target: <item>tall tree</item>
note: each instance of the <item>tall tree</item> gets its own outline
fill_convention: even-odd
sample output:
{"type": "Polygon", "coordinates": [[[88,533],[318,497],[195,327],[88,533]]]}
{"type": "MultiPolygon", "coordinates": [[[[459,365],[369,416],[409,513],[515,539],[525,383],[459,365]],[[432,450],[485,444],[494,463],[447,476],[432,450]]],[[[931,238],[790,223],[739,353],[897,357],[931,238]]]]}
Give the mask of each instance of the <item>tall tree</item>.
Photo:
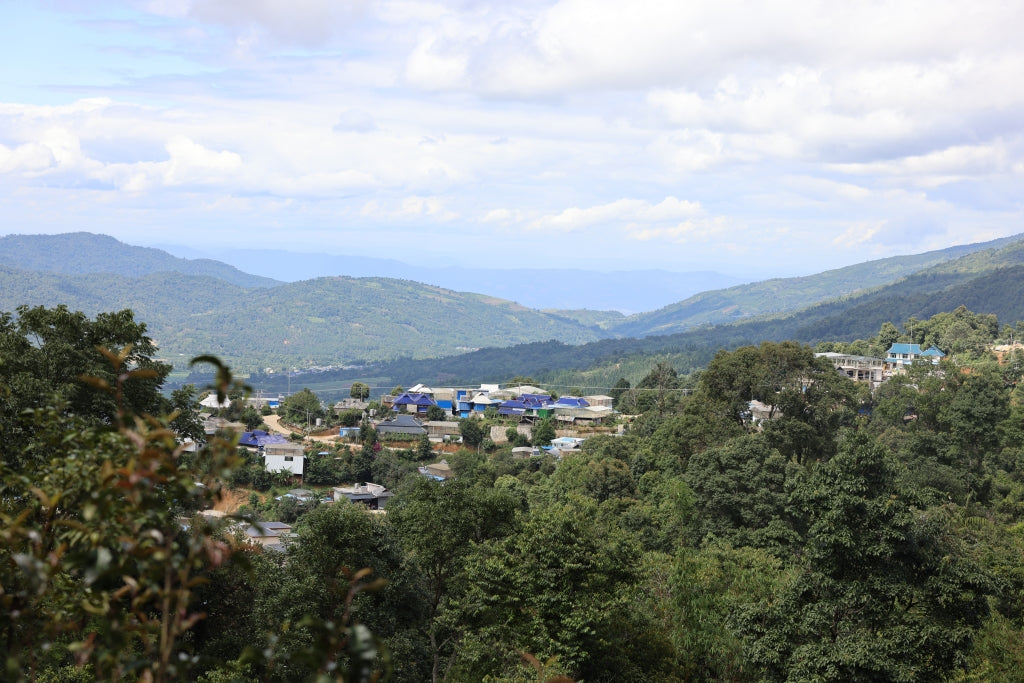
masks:
{"type": "Polygon", "coordinates": [[[818,466],[794,491],[793,503],[808,529],[796,577],[776,599],[742,611],[738,619],[739,630],[751,639],[750,654],[769,680],[868,681],[944,680],[952,670],[964,666],[973,635],[988,612],[988,596],[994,592],[993,582],[968,556],[941,517],[918,510],[915,495],[898,487],[895,465],[864,435],[851,435],[835,458],[818,466]]]}
{"type": "Polygon", "coordinates": [[[288,421],[295,424],[308,424],[324,414],[323,408],[319,397],[307,387],[287,397],[282,401],[282,411],[288,421]]]}
{"type": "Polygon", "coordinates": [[[723,539],[735,546],[749,546],[767,549],[782,557],[788,557],[799,540],[799,529],[789,510],[789,490],[801,469],[769,446],[763,435],[756,434],[736,438],[722,446],[693,455],[689,460],[685,478],[696,497],[695,514],[693,529],[694,540],[699,543],[707,537],[723,539]]]}
{"type": "Polygon", "coordinates": [[[649,654],[650,634],[642,625],[648,616],[635,610],[633,591],[639,579],[640,549],[634,538],[600,516],[598,503],[586,497],[533,510],[518,532],[494,542],[479,545],[468,563],[469,590],[463,602],[463,619],[474,626],[460,649],[460,674],[469,680],[512,677],[522,652],[530,653],[541,661],[551,661],[563,673],[586,680],[650,680],[660,661],[649,654]]]}
{"type": "Polygon", "coordinates": [[[33,446],[33,426],[26,422],[26,410],[56,405],[66,415],[76,415],[94,425],[110,428],[116,424],[119,410],[134,414],[160,415],[169,411],[169,402],[160,394],[159,389],[172,367],[154,359],[156,347],[146,333],[146,325],[136,322],[130,310],[99,314],[93,319],[62,306],[53,309],[18,307],[16,316],[0,312],[0,431],[4,436],[4,462],[9,466],[19,466],[51,456],[33,446]],[[133,382],[118,384],[118,373],[133,371],[133,382]],[[94,390],[98,387],[119,388],[119,398],[112,392],[94,390]],[[111,359],[116,357],[118,370],[113,370],[111,359]]]}
{"type": "Polygon", "coordinates": [[[422,591],[428,603],[424,629],[432,654],[431,679],[435,681],[445,678],[456,653],[455,644],[462,635],[463,625],[449,608],[451,600],[464,590],[465,559],[474,545],[510,533],[514,527],[519,500],[508,491],[471,486],[460,480],[439,483],[425,478],[415,478],[408,487],[400,491],[389,504],[387,520],[398,536],[422,580],[422,591]]]}
{"type": "Polygon", "coordinates": [[[532,430],[532,441],[534,446],[546,446],[550,445],[552,440],[556,438],[556,432],[553,421],[549,418],[544,418],[535,425],[532,430]]]}
{"type": "Polygon", "coordinates": [[[350,388],[350,397],[359,400],[364,400],[368,398],[370,394],[370,388],[367,384],[360,382],[353,382],[350,388]]]}
{"type": "Polygon", "coordinates": [[[480,446],[486,436],[484,428],[480,420],[475,418],[469,418],[459,421],[459,430],[464,444],[472,448],[476,448],[480,446]]]}

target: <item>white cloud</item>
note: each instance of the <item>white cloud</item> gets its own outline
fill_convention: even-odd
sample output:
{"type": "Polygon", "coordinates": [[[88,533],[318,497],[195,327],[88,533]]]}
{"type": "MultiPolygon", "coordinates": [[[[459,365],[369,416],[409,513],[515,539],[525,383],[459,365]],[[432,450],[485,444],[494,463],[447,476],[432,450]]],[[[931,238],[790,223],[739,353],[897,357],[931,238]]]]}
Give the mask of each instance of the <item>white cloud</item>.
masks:
{"type": "Polygon", "coordinates": [[[428,89],[444,89],[457,88],[463,84],[467,66],[467,56],[456,52],[447,52],[431,37],[426,37],[415,49],[408,59],[405,75],[406,79],[420,87],[428,89]]]}
{"type": "Polygon", "coordinates": [[[387,201],[375,199],[365,202],[360,211],[360,215],[365,218],[387,221],[401,221],[405,222],[422,218],[430,218],[434,221],[445,222],[453,220],[459,217],[457,213],[446,208],[444,200],[436,197],[409,196],[396,200],[387,201]]]}
{"type": "Polygon", "coordinates": [[[477,234],[511,252],[545,232],[552,253],[568,253],[583,262],[607,251],[605,237],[646,251],[648,262],[748,254],[809,264],[808,250],[834,251],[833,240],[859,239],[857,257],[902,245],[963,241],[1020,225],[1019,189],[1024,163],[1024,53],[1017,34],[1024,20],[1022,3],[845,4],[768,0],[764,3],[579,0],[384,0],[372,2],[241,0],[143,0],[120,5],[58,3],[39,15],[60,18],[65,43],[38,41],[0,47],[0,59],[21,65],[0,105],[0,192],[13,222],[46,228],[60,217],[37,209],[42,195],[56,205],[95,206],[97,229],[123,215],[144,216],[154,225],[192,210],[221,219],[211,224],[258,224],[315,235],[318,226],[349,225],[356,235],[394,224],[408,231],[437,229],[466,245],[477,234]]]}
{"type": "Polygon", "coordinates": [[[47,146],[37,143],[28,143],[12,148],[0,144],[0,173],[21,173],[34,174],[51,167],[55,160],[51,151],[47,146]]]}
{"type": "Polygon", "coordinates": [[[628,234],[631,239],[643,242],[656,241],[690,244],[694,242],[706,242],[729,231],[729,223],[725,217],[717,217],[706,219],[689,219],[674,225],[661,227],[648,227],[629,230],[628,234]]]}
{"type": "Polygon", "coordinates": [[[357,133],[366,133],[376,131],[378,128],[373,118],[369,113],[362,110],[356,110],[350,109],[341,113],[336,124],[334,125],[333,130],[340,133],[352,132],[357,133]]]}
{"type": "Polygon", "coordinates": [[[627,226],[676,220],[700,214],[701,210],[699,203],[680,200],[674,197],[666,197],[662,202],[653,205],[644,200],[632,199],[621,199],[611,203],[585,208],[571,207],[557,214],[544,216],[534,220],[527,226],[528,229],[542,231],[571,232],[582,230],[592,226],[612,223],[627,226]]]}
{"type": "Polygon", "coordinates": [[[848,174],[880,176],[898,176],[919,185],[932,186],[970,177],[981,177],[1007,171],[1010,164],[1008,150],[1002,140],[983,145],[957,145],[933,151],[923,155],[908,156],[892,160],[855,164],[835,164],[830,167],[848,174]]]}
{"type": "Polygon", "coordinates": [[[849,228],[832,240],[832,245],[843,248],[849,248],[872,242],[871,241],[885,226],[885,221],[874,221],[872,222],[857,222],[850,225],[849,228]]]}

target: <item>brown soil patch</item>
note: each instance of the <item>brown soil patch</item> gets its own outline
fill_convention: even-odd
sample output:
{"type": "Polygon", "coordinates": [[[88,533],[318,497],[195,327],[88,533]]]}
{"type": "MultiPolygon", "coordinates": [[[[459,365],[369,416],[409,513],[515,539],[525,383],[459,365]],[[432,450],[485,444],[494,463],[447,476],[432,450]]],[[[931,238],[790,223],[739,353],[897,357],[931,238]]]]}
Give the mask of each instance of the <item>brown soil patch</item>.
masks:
{"type": "Polygon", "coordinates": [[[240,506],[248,503],[249,495],[249,491],[244,489],[234,490],[229,490],[225,489],[223,497],[218,501],[214,507],[215,510],[231,514],[237,511],[240,506]]]}

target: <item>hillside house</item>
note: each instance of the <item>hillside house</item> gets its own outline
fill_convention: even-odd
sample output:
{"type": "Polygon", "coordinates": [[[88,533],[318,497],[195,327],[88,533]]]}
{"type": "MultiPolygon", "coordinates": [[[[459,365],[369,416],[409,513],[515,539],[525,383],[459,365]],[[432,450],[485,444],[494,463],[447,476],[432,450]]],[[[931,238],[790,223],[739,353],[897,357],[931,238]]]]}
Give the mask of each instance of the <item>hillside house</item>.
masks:
{"type": "Polygon", "coordinates": [[[852,380],[868,383],[873,391],[884,381],[885,360],[879,358],[853,355],[830,352],[816,353],[815,356],[825,358],[840,372],[852,380]]]}
{"type": "Polygon", "coordinates": [[[433,441],[442,441],[456,439],[461,435],[458,422],[448,421],[429,421],[425,423],[429,438],[433,441]]]}
{"type": "Polygon", "coordinates": [[[441,388],[439,389],[434,389],[432,394],[435,404],[444,410],[449,415],[454,414],[456,406],[456,398],[457,390],[453,388],[441,388]]]}
{"type": "Polygon", "coordinates": [[[514,417],[524,422],[533,422],[537,419],[553,416],[555,404],[550,395],[538,394],[522,394],[517,398],[506,400],[498,404],[498,413],[503,416],[514,417]]]}
{"type": "Polygon", "coordinates": [[[429,393],[409,392],[405,392],[395,397],[392,401],[392,411],[399,412],[404,412],[419,415],[425,415],[430,407],[437,405],[429,393]]]}
{"type": "Polygon", "coordinates": [[[478,391],[471,395],[467,393],[463,399],[459,401],[459,415],[464,418],[468,417],[475,413],[482,414],[488,407],[501,405],[499,401],[490,398],[488,393],[478,391]]]}
{"type": "Polygon", "coordinates": [[[304,472],[305,455],[302,444],[289,442],[283,443],[273,443],[265,445],[262,449],[264,455],[265,467],[268,472],[279,472],[284,471],[294,475],[302,476],[304,472]]]}
{"type": "Polygon", "coordinates": [[[373,510],[383,509],[393,494],[382,485],[371,483],[361,483],[348,487],[333,487],[334,502],[341,502],[360,503],[373,510]]]}
{"type": "Polygon", "coordinates": [[[912,364],[918,360],[928,360],[933,364],[937,364],[946,355],[940,350],[933,346],[922,352],[919,344],[903,343],[893,343],[887,353],[885,361],[887,370],[900,370],[912,364]]]}
{"type": "Polygon", "coordinates": [[[334,406],[335,411],[339,413],[350,410],[356,410],[365,411],[369,406],[369,402],[359,399],[350,397],[348,398],[344,398],[336,403],[334,406]]]}
{"type": "Polygon", "coordinates": [[[239,438],[238,445],[249,448],[255,448],[260,449],[272,444],[280,444],[291,443],[286,437],[280,434],[274,434],[261,430],[255,430],[251,432],[243,432],[239,438]]]}
{"type": "Polygon", "coordinates": [[[610,409],[613,408],[614,399],[610,396],[604,395],[592,395],[583,397],[591,407],[606,407],[610,409]]]}
{"type": "Polygon", "coordinates": [[[551,441],[551,446],[563,452],[580,449],[586,438],[566,436],[562,436],[556,438],[551,441]]]}
{"type": "Polygon", "coordinates": [[[377,431],[381,436],[388,435],[409,435],[418,436],[428,434],[427,429],[411,415],[407,414],[399,414],[390,419],[379,422],[375,426],[377,431]]]}
{"type": "Polygon", "coordinates": [[[238,527],[247,541],[252,544],[259,545],[271,550],[284,550],[284,541],[292,536],[292,527],[282,522],[270,521],[247,525],[243,524],[238,527]]]}
{"type": "Polygon", "coordinates": [[[445,481],[454,477],[454,475],[451,468],[446,460],[441,460],[440,462],[424,466],[418,467],[418,472],[424,476],[439,481],[445,481]]]}
{"type": "Polygon", "coordinates": [[[555,418],[561,422],[592,424],[599,423],[613,413],[612,408],[607,406],[592,406],[585,398],[567,396],[561,398],[552,405],[555,418]]]}

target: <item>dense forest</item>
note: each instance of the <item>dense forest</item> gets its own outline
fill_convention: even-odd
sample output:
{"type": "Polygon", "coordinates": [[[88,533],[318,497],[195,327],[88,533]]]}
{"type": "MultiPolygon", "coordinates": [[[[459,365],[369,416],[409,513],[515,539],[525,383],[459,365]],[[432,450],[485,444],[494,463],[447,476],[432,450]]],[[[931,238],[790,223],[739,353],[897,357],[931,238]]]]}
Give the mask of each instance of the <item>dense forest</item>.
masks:
{"type": "MultiPolygon", "coordinates": [[[[0,435],[4,440],[0,508],[0,641],[7,680],[391,681],[1016,681],[1024,661],[1024,388],[1024,353],[992,354],[992,341],[1017,332],[996,317],[956,307],[932,316],[881,325],[871,338],[829,341],[823,348],[856,353],[901,341],[941,345],[949,355],[940,364],[915,364],[871,393],[796,341],[768,340],[719,351],[685,378],[668,362],[657,363],[638,381],[617,381],[614,396],[626,418],[624,435],[591,435],[578,453],[520,459],[487,439],[447,457],[456,477],[443,483],[420,477],[415,466],[437,459],[429,444],[381,445],[369,429],[362,443],[310,444],[307,487],[374,480],[395,492],[383,516],[343,503],[298,505],[253,491],[240,517],[249,521],[289,518],[297,534],[282,553],[266,551],[193,514],[222,500],[256,463],[225,433],[188,453],[181,437],[199,438],[195,387],[183,387],[166,398],[159,390],[169,370],[130,311],[89,317],[62,309],[27,309],[0,317],[0,435]]],[[[196,359],[215,372],[212,390],[225,397],[245,391],[214,357],[196,359]]]]}

